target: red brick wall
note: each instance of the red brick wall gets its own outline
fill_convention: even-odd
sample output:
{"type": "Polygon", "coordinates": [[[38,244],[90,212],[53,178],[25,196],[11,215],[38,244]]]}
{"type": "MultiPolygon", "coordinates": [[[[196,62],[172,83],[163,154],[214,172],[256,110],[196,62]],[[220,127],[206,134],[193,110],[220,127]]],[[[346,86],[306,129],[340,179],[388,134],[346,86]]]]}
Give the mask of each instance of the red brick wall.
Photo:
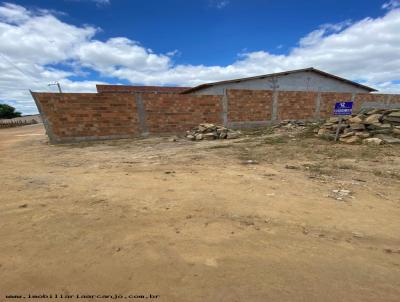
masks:
{"type": "Polygon", "coordinates": [[[295,119],[302,120],[313,119],[315,115],[316,99],[317,93],[313,92],[304,92],[296,91],[298,92],[284,91],[280,91],[278,98],[279,102],[278,109],[278,120],[295,119]]]}
{"type": "Polygon", "coordinates": [[[272,116],[273,91],[263,90],[227,90],[228,102],[228,120],[231,122],[254,121],[260,121],[271,120],[272,116]]]}
{"type": "Polygon", "coordinates": [[[131,136],[139,134],[138,119],[136,111],[136,105],[134,96],[127,94],[108,94],[106,95],[87,93],[66,94],[50,93],[34,93],[34,96],[41,106],[42,112],[49,123],[54,142],[68,141],[83,137],[95,137],[99,138],[131,136]]]}
{"type": "Polygon", "coordinates": [[[185,131],[201,123],[207,122],[211,123],[222,124],[221,114],[222,110],[221,101],[221,96],[218,96],[167,94],[160,95],[156,94],[143,94],[142,97],[146,114],[146,123],[150,133],[159,133],[178,132],[185,131]]]}
{"type": "Polygon", "coordinates": [[[320,113],[320,118],[326,118],[332,116],[333,114],[334,107],[336,102],[351,101],[352,97],[352,93],[341,93],[327,92],[323,92],[322,94],[321,92],[320,113]]]}
{"type": "MultiPolygon", "coordinates": [[[[183,132],[203,122],[222,124],[225,120],[229,123],[242,122],[271,122],[273,107],[273,91],[228,90],[226,99],[222,96],[179,94],[163,94],[145,93],[141,94],[123,93],[79,93],[75,94],[65,93],[32,93],[44,117],[50,139],[53,143],[94,139],[130,137],[139,135],[146,132],[153,133],[166,133],[183,132]],[[223,112],[223,104],[226,100],[228,112],[223,112]],[[136,107],[141,102],[143,106],[136,107]]],[[[318,92],[284,92],[280,91],[278,95],[277,120],[290,119],[306,120],[314,118],[318,96],[318,92]]],[[[335,102],[352,100],[352,93],[335,93],[325,92],[320,94],[320,118],[326,118],[332,115],[335,102]]],[[[400,103],[400,95],[357,94],[355,98],[355,112],[360,108],[363,102],[400,103]]]]}

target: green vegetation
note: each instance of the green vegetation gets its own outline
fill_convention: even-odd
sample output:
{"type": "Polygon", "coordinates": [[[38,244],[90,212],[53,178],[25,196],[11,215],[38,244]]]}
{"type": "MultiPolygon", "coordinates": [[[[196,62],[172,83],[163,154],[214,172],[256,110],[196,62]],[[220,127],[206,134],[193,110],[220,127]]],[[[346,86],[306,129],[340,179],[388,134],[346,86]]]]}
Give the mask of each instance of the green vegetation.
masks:
{"type": "Polygon", "coordinates": [[[15,108],[9,105],[5,104],[0,104],[0,119],[9,119],[22,116],[21,115],[21,113],[16,111],[15,112],[15,108]]]}

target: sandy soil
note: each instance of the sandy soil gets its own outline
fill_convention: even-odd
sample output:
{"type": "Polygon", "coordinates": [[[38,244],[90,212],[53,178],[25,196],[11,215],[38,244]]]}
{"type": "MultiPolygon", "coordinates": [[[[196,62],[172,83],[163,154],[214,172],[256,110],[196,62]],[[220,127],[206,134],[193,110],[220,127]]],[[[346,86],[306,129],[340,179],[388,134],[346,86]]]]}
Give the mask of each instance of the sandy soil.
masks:
{"type": "MultiPolygon", "coordinates": [[[[74,295],[69,301],[95,301],[89,298],[76,299],[76,294],[160,295],[156,301],[400,301],[400,146],[351,146],[322,141],[304,134],[272,135],[269,130],[250,133],[242,139],[229,141],[190,142],[183,140],[172,142],[166,137],[53,146],[49,145],[40,125],[0,130],[0,301],[59,301],[54,295],[74,295]],[[53,299],[7,299],[5,295],[26,295],[53,294],[53,299]],[[349,189],[351,194],[338,201],[332,190],[349,189]],[[257,164],[244,164],[249,160],[257,161],[257,164]]],[[[139,301],[144,299],[116,299],[115,301],[139,301]]]]}

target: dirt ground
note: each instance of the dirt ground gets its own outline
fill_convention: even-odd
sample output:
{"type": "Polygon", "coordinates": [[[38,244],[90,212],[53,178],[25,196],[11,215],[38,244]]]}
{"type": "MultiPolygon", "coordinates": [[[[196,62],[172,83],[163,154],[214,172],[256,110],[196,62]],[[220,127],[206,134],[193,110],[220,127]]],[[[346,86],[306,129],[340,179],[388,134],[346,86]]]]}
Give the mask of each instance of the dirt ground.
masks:
{"type": "Polygon", "coordinates": [[[143,295],[152,301],[374,301],[400,301],[400,146],[343,145],[317,139],[307,132],[291,134],[273,135],[270,129],[248,132],[239,140],[192,142],[181,139],[175,142],[166,137],[125,140],[50,146],[41,125],[0,130],[0,301],[61,301],[55,295],[69,301],[111,301],[107,299],[79,298],[75,295],[121,295],[128,297],[113,301],[141,301],[128,295],[143,295]],[[54,295],[49,299],[10,299],[5,295],[54,295]],[[346,197],[332,190],[350,190],[346,197]]]}

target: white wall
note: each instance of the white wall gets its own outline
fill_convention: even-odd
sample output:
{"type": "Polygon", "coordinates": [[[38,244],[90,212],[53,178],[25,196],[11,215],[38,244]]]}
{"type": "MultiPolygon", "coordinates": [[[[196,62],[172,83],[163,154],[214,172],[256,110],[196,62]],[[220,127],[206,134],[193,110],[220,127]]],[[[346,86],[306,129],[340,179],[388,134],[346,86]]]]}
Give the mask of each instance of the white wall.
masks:
{"type": "Polygon", "coordinates": [[[338,92],[345,92],[368,93],[369,91],[360,87],[355,86],[333,78],[327,77],[312,71],[301,72],[278,76],[274,78],[268,78],[248,80],[233,83],[217,84],[207,88],[202,89],[192,93],[196,94],[209,95],[221,95],[224,93],[224,89],[238,89],[261,90],[273,90],[275,85],[277,90],[286,91],[315,91],[338,92]]]}

